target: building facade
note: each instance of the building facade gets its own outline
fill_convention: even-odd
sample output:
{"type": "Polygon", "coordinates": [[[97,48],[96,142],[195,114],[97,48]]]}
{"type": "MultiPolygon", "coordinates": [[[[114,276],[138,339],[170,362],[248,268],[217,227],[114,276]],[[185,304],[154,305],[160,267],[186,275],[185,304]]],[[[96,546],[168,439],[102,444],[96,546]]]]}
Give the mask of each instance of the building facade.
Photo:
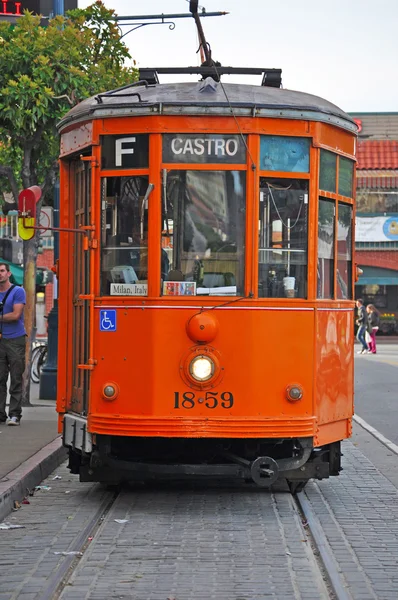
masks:
{"type": "Polygon", "coordinates": [[[379,309],[381,320],[380,333],[391,334],[398,334],[398,113],[350,113],[359,126],[359,134],[357,158],[356,243],[356,261],[363,272],[356,285],[356,297],[364,298],[365,304],[372,303],[379,309]]]}

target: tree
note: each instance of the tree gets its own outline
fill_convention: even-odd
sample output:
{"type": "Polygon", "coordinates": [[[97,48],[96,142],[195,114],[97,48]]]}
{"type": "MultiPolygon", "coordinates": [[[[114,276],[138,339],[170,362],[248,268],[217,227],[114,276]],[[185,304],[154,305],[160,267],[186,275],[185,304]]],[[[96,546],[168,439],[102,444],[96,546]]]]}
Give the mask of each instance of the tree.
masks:
{"type": "MultiPolygon", "coordinates": [[[[57,16],[50,21],[47,27],[40,26],[40,18],[26,11],[15,26],[5,22],[0,22],[0,181],[6,191],[11,191],[16,203],[20,189],[39,184],[42,189],[42,198],[38,207],[38,215],[43,201],[51,203],[51,191],[57,176],[58,167],[57,160],[59,149],[56,124],[70,108],[85,98],[132,82],[137,79],[137,72],[134,66],[126,66],[126,61],[131,58],[114,19],[114,11],[108,9],[99,1],[87,8],[69,11],[66,16],[57,16]]],[[[24,374],[23,391],[24,405],[29,403],[31,349],[35,334],[34,322],[36,261],[39,233],[31,240],[24,242],[24,285],[27,296],[25,312],[25,322],[28,335],[26,361],[27,367],[24,374]]]]}

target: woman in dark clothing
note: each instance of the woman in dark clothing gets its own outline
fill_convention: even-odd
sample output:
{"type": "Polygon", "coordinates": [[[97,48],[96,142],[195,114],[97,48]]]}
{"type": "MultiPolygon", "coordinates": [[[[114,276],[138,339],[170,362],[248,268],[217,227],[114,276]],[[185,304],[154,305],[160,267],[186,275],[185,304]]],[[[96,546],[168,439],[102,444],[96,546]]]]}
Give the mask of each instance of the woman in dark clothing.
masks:
{"type": "Polygon", "coordinates": [[[376,354],[376,334],[379,328],[379,314],[377,310],[373,304],[369,304],[366,308],[368,315],[368,330],[370,337],[370,341],[368,341],[369,351],[367,352],[376,354]]]}

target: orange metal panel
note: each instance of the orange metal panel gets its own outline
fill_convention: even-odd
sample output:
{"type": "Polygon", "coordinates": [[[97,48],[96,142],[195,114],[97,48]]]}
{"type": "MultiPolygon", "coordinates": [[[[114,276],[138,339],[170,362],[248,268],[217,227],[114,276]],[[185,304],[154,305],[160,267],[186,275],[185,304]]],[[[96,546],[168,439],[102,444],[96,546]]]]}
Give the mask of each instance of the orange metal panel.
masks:
{"type": "Polygon", "coordinates": [[[245,247],[246,251],[245,256],[245,297],[257,296],[257,268],[253,268],[257,263],[256,256],[258,256],[258,227],[257,229],[258,215],[259,183],[256,166],[259,162],[259,147],[258,138],[253,136],[248,136],[247,141],[247,164],[246,187],[246,236],[245,247]]]}
{"type": "Polygon", "coordinates": [[[93,140],[93,123],[88,121],[89,122],[82,123],[68,130],[61,135],[60,148],[60,156],[63,157],[69,154],[74,153],[88,146],[90,146],[93,140]]]}
{"type": "Polygon", "coordinates": [[[316,351],[315,362],[316,382],[315,386],[316,412],[319,424],[351,418],[354,412],[353,399],[353,341],[354,337],[353,326],[353,308],[337,309],[333,307],[316,310],[316,351]]]}
{"type": "Polygon", "coordinates": [[[255,133],[303,136],[312,135],[310,125],[307,121],[283,119],[242,117],[237,117],[235,121],[234,117],[202,116],[180,116],[158,115],[143,117],[122,117],[98,120],[95,123],[99,135],[116,134],[124,134],[130,131],[137,133],[168,133],[172,132],[181,133],[190,133],[195,132],[195,134],[215,132],[238,134],[237,121],[243,133],[255,133]]]}
{"type": "Polygon", "coordinates": [[[257,438],[314,437],[316,427],[314,418],[279,419],[259,418],[254,419],[228,418],[213,418],[208,420],[203,418],[159,417],[150,417],[110,416],[106,414],[98,413],[89,417],[89,429],[99,434],[110,435],[161,437],[242,438],[257,438]]]}
{"type": "Polygon", "coordinates": [[[355,161],[355,144],[356,136],[348,132],[330,125],[317,122],[318,123],[313,122],[311,128],[314,146],[319,147],[339,153],[354,159],[355,161]]]}
{"type": "Polygon", "coordinates": [[[314,439],[314,446],[319,447],[331,443],[345,439],[351,437],[352,433],[352,418],[339,421],[332,422],[324,424],[318,426],[316,435],[314,439]]]}
{"type": "MultiPolygon", "coordinates": [[[[135,308],[126,308],[117,310],[117,332],[99,332],[99,313],[96,320],[96,342],[98,365],[92,374],[90,418],[97,414],[134,419],[145,417],[188,419],[202,417],[209,426],[213,418],[229,420],[232,432],[234,419],[271,419],[314,418],[314,410],[312,383],[313,373],[313,310],[292,311],[280,309],[270,309],[226,307],[211,311],[219,324],[219,334],[210,344],[219,354],[223,375],[218,385],[208,390],[220,395],[224,392],[234,394],[233,408],[208,408],[199,400],[205,397],[205,393],[189,388],[181,376],[181,362],[187,351],[195,345],[186,333],[186,323],[197,311],[174,308],[146,308],[142,305],[135,308]],[[194,392],[196,405],[192,408],[175,408],[175,393],[181,396],[186,392],[194,392]],[[303,399],[295,404],[285,398],[286,386],[299,383],[304,391],[303,399]],[[110,381],[116,382],[121,390],[118,398],[111,403],[102,397],[103,386],[110,381]],[[294,328],[295,336],[290,335],[294,328]]],[[[193,437],[201,435],[203,425],[196,431],[190,430],[193,437]]]]}
{"type": "MultiPolygon", "coordinates": [[[[68,380],[68,365],[71,365],[70,347],[69,342],[71,338],[72,331],[67,329],[69,325],[68,316],[70,312],[69,279],[68,275],[69,271],[69,241],[67,233],[59,233],[59,241],[60,257],[62,256],[61,268],[58,271],[58,307],[59,315],[63,315],[63,318],[59,318],[58,335],[58,360],[57,383],[57,411],[61,413],[65,412],[70,391],[67,384],[68,380]]],[[[70,162],[60,160],[60,188],[64,197],[69,199],[71,191],[70,188],[70,162]]],[[[69,227],[68,203],[64,201],[60,215],[60,227],[69,227]]]]}
{"type": "Polygon", "coordinates": [[[162,197],[161,174],[160,163],[162,138],[160,134],[155,134],[151,136],[149,150],[149,162],[150,166],[149,179],[149,183],[154,184],[154,188],[148,199],[149,212],[148,225],[148,271],[152,274],[148,279],[148,295],[156,296],[160,294],[161,268],[161,209],[162,197]]]}

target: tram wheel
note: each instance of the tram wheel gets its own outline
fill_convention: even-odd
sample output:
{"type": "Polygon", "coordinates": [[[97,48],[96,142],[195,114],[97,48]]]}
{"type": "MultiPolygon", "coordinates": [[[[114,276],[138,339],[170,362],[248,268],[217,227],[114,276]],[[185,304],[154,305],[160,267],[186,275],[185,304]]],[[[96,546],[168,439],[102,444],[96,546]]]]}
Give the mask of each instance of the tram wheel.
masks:
{"type": "Polygon", "coordinates": [[[291,494],[294,495],[302,491],[305,487],[308,482],[308,480],[287,480],[288,487],[291,494]]]}

